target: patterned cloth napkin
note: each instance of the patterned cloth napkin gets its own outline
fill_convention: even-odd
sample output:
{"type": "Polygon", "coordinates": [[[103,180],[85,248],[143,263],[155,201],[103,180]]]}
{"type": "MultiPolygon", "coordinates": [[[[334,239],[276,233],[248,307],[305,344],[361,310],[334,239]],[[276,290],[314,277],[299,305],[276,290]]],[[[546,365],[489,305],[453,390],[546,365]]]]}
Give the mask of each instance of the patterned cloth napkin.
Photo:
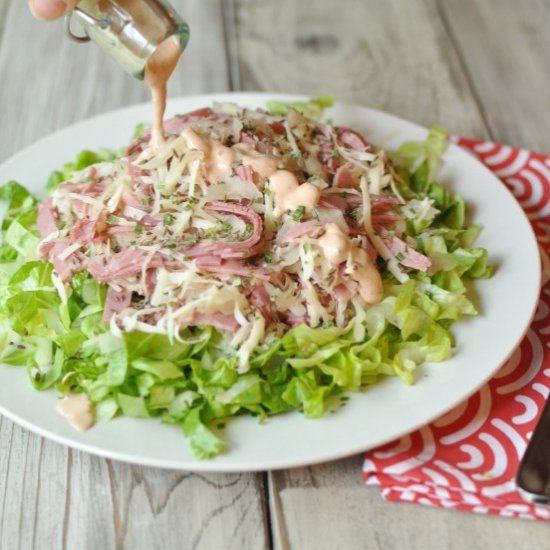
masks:
{"type": "Polygon", "coordinates": [[[526,503],[515,489],[514,481],[520,460],[550,391],[550,326],[548,322],[550,303],[550,157],[488,142],[457,138],[455,142],[472,153],[499,177],[520,202],[532,225],[538,240],[543,266],[541,296],[537,311],[526,336],[511,358],[481,390],[467,401],[427,426],[396,441],[367,453],[363,469],[363,479],[367,485],[379,485],[385,499],[513,517],[544,520],[550,520],[550,508],[526,503]]]}

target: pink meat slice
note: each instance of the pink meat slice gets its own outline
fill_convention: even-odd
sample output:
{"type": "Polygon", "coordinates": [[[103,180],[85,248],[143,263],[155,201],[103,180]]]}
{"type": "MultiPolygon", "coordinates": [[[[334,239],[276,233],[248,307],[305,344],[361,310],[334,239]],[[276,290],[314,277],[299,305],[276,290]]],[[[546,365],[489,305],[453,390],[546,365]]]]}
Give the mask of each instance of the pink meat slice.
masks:
{"type": "Polygon", "coordinates": [[[216,212],[233,214],[240,217],[248,224],[252,225],[252,230],[251,234],[248,238],[241,241],[200,243],[184,251],[186,255],[192,258],[197,258],[203,256],[218,256],[222,258],[243,258],[250,257],[262,251],[264,247],[263,228],[263,223],[261,217],[249,207],[234,203],[219,201],[215,201],[205,206],[206,210],[216,212]]]}
{"type": "Polygon", "coordinates": [[[73,212],[80,216],[82,218],[86,218],[90,216],[92,212],[92,205],[86,202],[76,199],[72,199],[71,204],[73,212]]]}
{"type": "Polygon", "coordinates": [[[254,183],[254,172],[250,166],[239,165],[235,168],[235,172],[238,177],[243,181],[249,183],[254,183]]]}
{"type": "Polygon", "coordinates": [[[71,276],[81,270],[83,266],[83,262],[85,258],[82,254],[75,252],[65,259],[61,259],[60,255],[69,247],[71,243],[64,241],[56,241],[49,250],[49,259],[53,265],[55,271],[59,278],[63,281],[69,280],[71,276]]]}
{"type": "Polygon", "coordinates": [[[339,284],[333,288],[333,294],[337,301],[342,302],[347,302],[351,299],[352,295],[353,295],[351,291],[347,286],[343,284],[339,284]]]}
{"type": "Polygon", "coordinates": [[[307,324],[308,319],[307,316],[298,316],[294,314],[289,310],[283,312],[279,312],[280,317],[283,319],[286,324],[292,327],[298,326],[302,324],[307,324]]]}
{"type": "Polygon", "coordinates": [[[263,285],[255,285],[251,287],[248,297],[249,301],[255,308],[259,310],[267,322],[271,323],[276,321],[278,317],[276,309],[275,309],[267,291],[263,285]]]}
{"type": "Polygon", "coordinates": [[[328,171],[329,173],[334,174],[337,170],[342,164],[342,157],[334,155],[335,147],[331,140],[330,142],[325,142],[320,144],[319,149],[318,158],[328,171]]]}
{"type": "MultiPolygon", "coordinates": [[[[145,211],[145,207],[141,202],[138,196],[134,193],[129,191],[125,191],[122,196],[122,202],[124,206],[129,206],[140,210],[145,211]]],[[[131,163],[129,166],[133,166],[131,163]]]]}
{"type": "Polygon", "coordinates": [[[118,291],[109,286],[104,309],[103,322],[105,323],[109,323],[113,315],[121,312],[130,306],[132,297],[132,292],[126,289],[122,289],[118,291]]]}
{"type": "Polygon", "coordinates": [[[401,218],[397,213],[390,211],[384,211],[386,212],[374,213],[373,212],[371,220],[373,225],[385,226],[392,225],[399,221],[401,218]]]}
{"type": "Polygon", "coordinates": [[[285,135],[286,133],[286,129],[283,123],[278,121],[277,121],[270,124],[270,127],[273,132],[278,135],[285,135]]]}
{"type": "Polygon", "coordinates": [[[146,215],[141,219],[141,223],[145,224],[146,225],[154,227],[160,224],[160,220],[159,220],[154,217],[147,215],[146,215]]]}
{"type": "Polygon", "coordinates": [[[264,280],[269,280],[270,276],[266,270],[253,266],[248,265],[242,261],[236,260],[227,260],[223,259],[218,256],[205,256],[197,258],[196,263],[199,270],[222,275],[242,277],[255,277],[264,280]]]}
{"type": "Polygon", "coordinates": [[[350,163],[346,163],[338,168],[335,174],[333,181],[333,186],[344,188],[354,188],[358,186],[359,180],[356,174],[353,169],[353,165],[350,163]]]}
{"type": "Polygon", "coordinates": [[[134,227],[130,226],[123,226],[117,225],[115,226],[111,226],[107,228],[106,233],[110,236],[119,234],[130,233],[134,233],[134,227]]]}
{"type": "MultiPolygon", "coordinates": [[[[399,198],[387,195],[379,195],[371,194],[370,197],[371,209],[376,210],[387,209],[400,204],[399,198]]],[[[345,199],[347,203],[351,206],[358,205],[362,204],[362,199],[361,195],[352,194],[348,194],[345,199]]]]}
{"type": "Polygon", "coordinates": [[[70,232],[70,236],[71,242],[76,242],[84,244],[86,243],[90,243],[95,237],[97,229],[98,219],[94,220],[77,220],[73,226],[70,232]]]}
{"type": "Polygon", "coordinates": [[[338,142],[342,145],[350,148],[355,150],[359,150],[363,151],[369,146],[368,142],[364,139],[362,135],[355,131],[345,127],[336,127],[335,130],[337,136],[338,142]]]}
{"type": "Polygon", "coordinates": [[[212,114],[212,110],[208,107],[205,107],[186,114],[176,116],[164,122],[164,130],[167,134],[178,135],[182,132],[183,129],[198,122],[203,119],[208,117],[212,114]]]}
{"type": "MultiPolygon", "coordinates": [[[[362,196],[355,194],[346,194],[345,196],[327,195],[321,196],[320,205],[331,208],[336,208],[344,211],[348,208],[361,205],[362,203],[362,196]]],[[[370,194],[370,200],[372,212],[380,212],[391,208],[399,204],[399,200],[398,198],[386,195],[378,195],[370,194]]]]}
{"type": "Polygon", "coordinates": [[[384,241],[393,255],[399,257],[403,256],[403,258],[398,260],[402,265],[425,272],[431,265],[431,260],[426,256],[420,253],[408,245],[402,240],[395,236],[390,239],[384,239],[384,241]]]}
{"type": "Polygon", "coordinates": [[[128,248],[112,255],[105,259],[100,259],[91,261],[88,266],[88,270],[93,277],[100,282],[105,283],[114,279],[130,277],[140,274],[145,263],[149,269],[161,267],[164,263],[162,254],[156,252],[151,259],[147,251],[133,248],[128,248]]]}
{"type": "MultiPolygon", "coordinates": [[[[179,135],[183,129],[196,123],[205,118],[207,118],[212,115],[212,111],[209,107],[205,107],[186,114],[178,115],[170,119],[164,121],[164,130],[166,134],[175,135],[179,135]]],[[[125,152],[127,156],[131,156],[137,154],[142,151],[150,139],[151,133],[150,129],[146,129],[141,136],[141,137],[132,142],[127,148],[125,152]]]]}
{"type": "Polygon", "coordinates": [[[102,194],[106,187],[101,183],[93,182],[91,183],[87,183],[82,186],[81,187],[79,192],[82,194],[93,197],[96,197],[102,194]]]}
{"type": "Polygon", "coordinates": [[[138,179],[142,174],[142,169],[131,162],[129,162],[128,165],[128,171],[129,175],[132,180],[138,179]]]}
{"type": "Polygon", "coordinates": [[[46,261],[48,258],[51,251],[55,245],[55,241],[52,241],[48,242],[42,242],[39,244],[38,251],[37,251],[39,256],[41,260],[46,261]]]}
{"type": "Polygon", "coordinates": [[[48,198],[38,205],[37,220],[37,224],[39,229],[40,235],[44,238],[57,230],[56,220],[53,208],[53,203],[52,198],[48,198]]]}
{"type": "Polygon", "coordinates": [[[319,202],[320,206],[324,206],[322,207],[337,209],[345,212],[348,206],[346,199],[342,197],[333,195],[329,195],[325,196],[322,196],[319,202]]]}
{"type": "Polygon", "coordinates": [[[278,233],[277,238],[277,242],[284,243],[296,239],[305,235],[311,234],[320,229],[321,227],[320,223],[314,220],[310,220],[305,222],[299,223],[289,228],[284,231],[278,233]]]}
{"type": "Polygon", "coordinates": [[[233,333],[237,331],[240,327],[234,316],[220,313],[209,313],[209,314],[194,312],[194,313],[188,324],[193,325],[209,325],[219,330],[229,331],[233,333]]]}
{"type": "MultiPolygon", "coordinates": [[[[145,294],[147,297],[153,294],[158,280],[157,269],[147,269],[145,276],[145,294]]],[[[165,267],[169,267],[166,264],[165,267]]]]}
{"type": "Polygon", "coordinates": [[[249,133],[244,131],[240,133],[239,143],[244,143],[250,145],[256,145],[256,141],[253,136],[249,133]]]}

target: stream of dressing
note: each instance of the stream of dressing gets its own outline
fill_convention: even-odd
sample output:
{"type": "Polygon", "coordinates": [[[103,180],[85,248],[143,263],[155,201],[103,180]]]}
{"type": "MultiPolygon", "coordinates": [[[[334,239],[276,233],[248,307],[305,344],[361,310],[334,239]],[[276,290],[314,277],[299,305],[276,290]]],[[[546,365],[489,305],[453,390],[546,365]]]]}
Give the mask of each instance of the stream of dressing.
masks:
{"type": "Polygon", "coordinates": [[[165,141],[163,121],[166,108],[167,90],[167,83],[175,68],[181,55],[181,51],[179,42],[177,38],[172,36],[162,42],[149,60],[145,72],[145,81],[151,89],[154,115],[150,144],[153,150],[157,150],[165,141]]]}

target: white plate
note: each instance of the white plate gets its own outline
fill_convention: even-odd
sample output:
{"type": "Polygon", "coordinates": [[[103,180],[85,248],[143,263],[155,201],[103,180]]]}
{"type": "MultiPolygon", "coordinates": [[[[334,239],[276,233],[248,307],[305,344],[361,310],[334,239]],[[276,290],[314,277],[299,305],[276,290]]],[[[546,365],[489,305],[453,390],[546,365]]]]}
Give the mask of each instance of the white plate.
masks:
{"type": "MultiPolygon", "coordinates": [[[[21,425],[43,436],[78,449],[118,460],[161,467],[200,471],[251,471],[293,467],[345,457],[388,442],[424,425],[467,398],[485,382],[510,355],[525,333],[537,303],[540,281],[540,260],[533,232],[519,205],[505,186],[474,158],[453,144],[446,153],[439,179],[464,197],[473,210],[474,220],[485,227],[478,244],[490,250],[491,261],[499,267],[493,279],[475,283],[482,311],[478,317],[458,323],[453,330],[456,337],[455,357],[447,362],[421,367],[417,385],[407,387],[398,379],[389,379],[352,398],[345,407],[320,419],[307,420],[297,413],[281,415],[260,426],[255,418],[240,418],[229,421],[224,431],[229,451],[213,460],[200,462],[194,458],[183,435],[177,427],[161,425],[160,421],[123,418],[99,425],[85,433],[76,433],[55,410],[56,391],[40,393],[32,389],[24,369],[0,367],[0,412],[21,425]]],[[[136,124],[150,119],[151,106],[144,104],[102,115],[67,128],[42,140],[13,157],[0,167],[0,183],[15,178],[38,194],[43,194],[43,184],[48,174],[75,156],[82,148],[119,147],[127,143],[136,124]]],[[[339,104],[327,114],[337,123],[362,129],[371,141],[393,149],[405,140],[420,140],[426,136],[425,129],[390,115],[361,107],[339,104]]],[[[255,93],[197,96],[172,100],[168,115],[190,111],[216,101],[232,101],[252,107],[262,106],[276,95],[255,93]]],[[[295,99],[295,96],[279,96],[283,99],[295,99]]]]}

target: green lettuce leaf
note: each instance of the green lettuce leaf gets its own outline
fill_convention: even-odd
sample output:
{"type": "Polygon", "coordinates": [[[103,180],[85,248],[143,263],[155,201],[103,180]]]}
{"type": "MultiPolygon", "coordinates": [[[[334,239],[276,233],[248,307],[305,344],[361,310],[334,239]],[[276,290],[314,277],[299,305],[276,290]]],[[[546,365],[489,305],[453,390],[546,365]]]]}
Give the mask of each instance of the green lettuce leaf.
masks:
{"type": "Polygon", "coordinates": [[[46,189],[50,192],[54,190],[58,185],[70,179],[73,174],[98,163],[111,161],[120,156],[119,153],[108,149],[101,149],[97,151],[84,150],[78,154],[74,161],[65,164],[61,170],[58,170],[51,173],[46,183],[46,189]]]}
{"type": "Polygon", "coordinates": [[[400,146],[398,150],[392,154],[393,159],[399,164],[403,166],[413,173],[412,186],[415,191],[423,191],[432,182],[441,162],[441,158],[445,150],[448,135],[447,131],[439,126],[435,125],[431,129],[425,141],[421,142],[406,142],[400,146]]]}
{"type": "Polygon", "coordinates": [[[333,96],[325,95],[323,96],[319,96],[306,102],[285,102],[277,100],[268,101],[266,104],[267,109],[270,114],[283,116],[287,114],[289,109],[293,109],[298,112],[309,118],[320,120],[324,113],[324,111],[334,105],[336,98],[333,96]]]}

